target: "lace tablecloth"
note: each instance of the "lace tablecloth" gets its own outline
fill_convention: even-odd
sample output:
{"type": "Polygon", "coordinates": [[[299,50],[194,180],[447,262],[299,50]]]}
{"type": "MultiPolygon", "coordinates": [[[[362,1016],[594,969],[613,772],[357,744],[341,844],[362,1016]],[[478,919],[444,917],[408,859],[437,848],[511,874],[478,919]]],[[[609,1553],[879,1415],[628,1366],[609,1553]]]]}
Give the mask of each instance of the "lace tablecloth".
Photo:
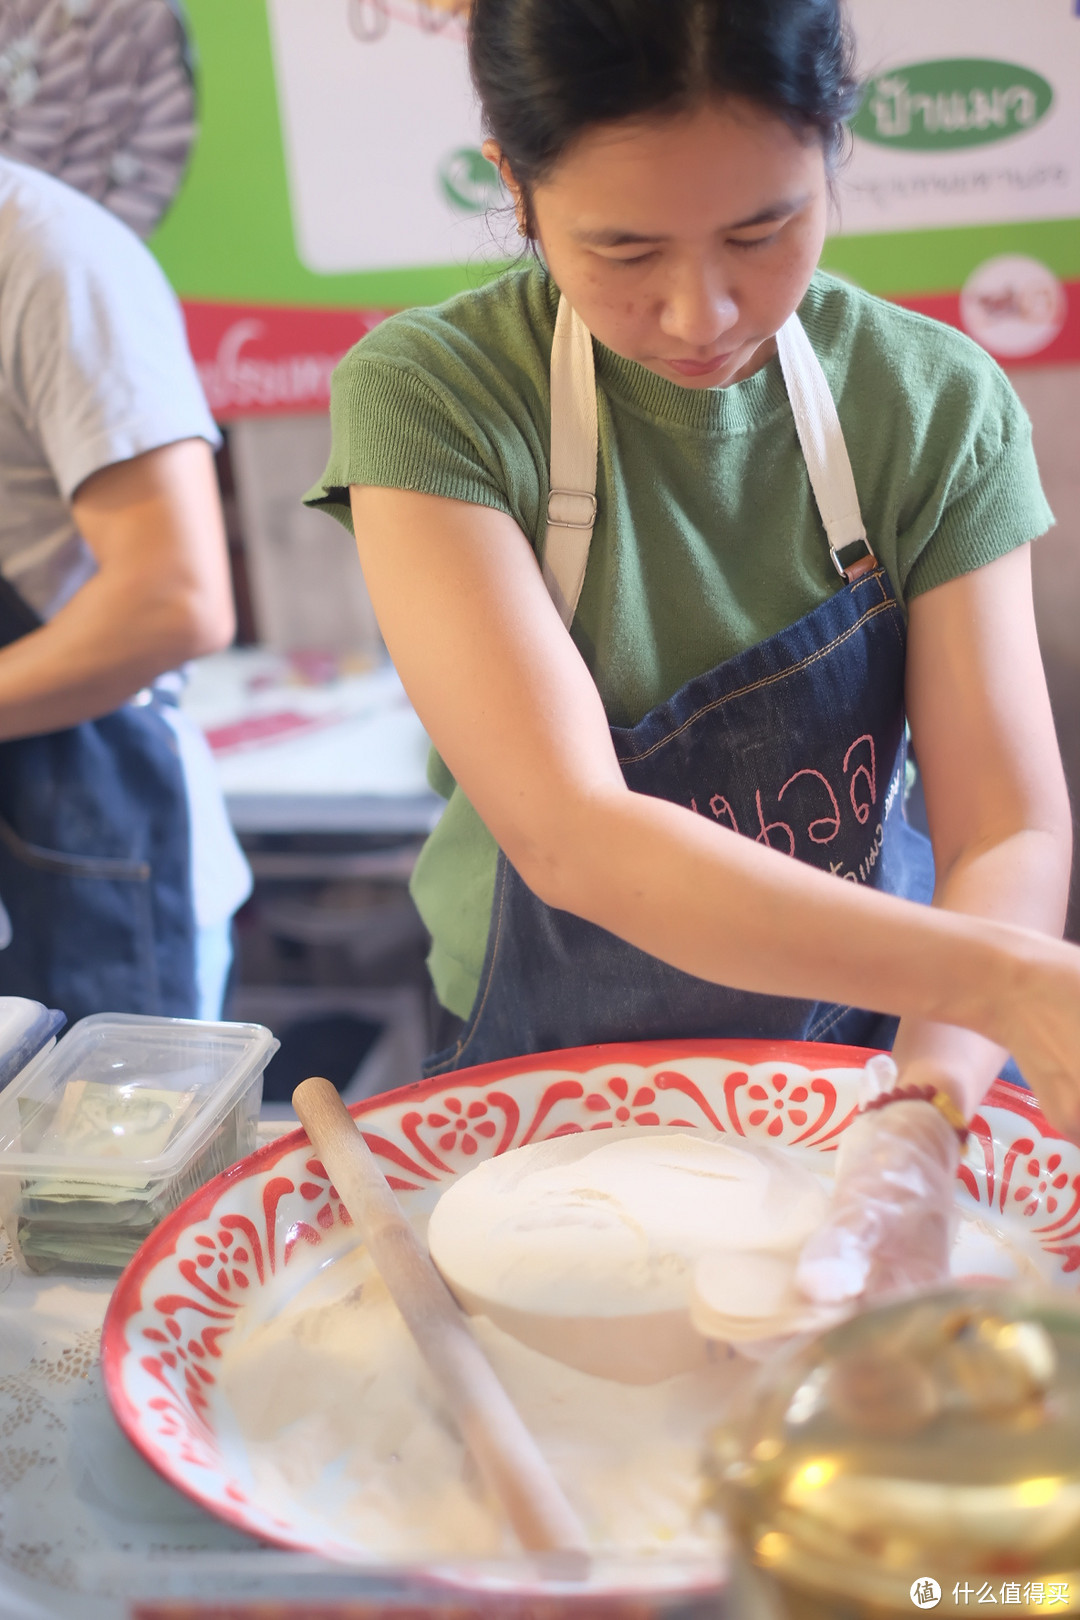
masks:
{"type": "MultiPolygon", "coordinates": [[[[252,1539],[220,1523],[158,1476],[132,1447],[115,1422],[103,1388],[99,1356],[101,1330],[112,1289],[112,1279],[26,1276],[16,1267],[9,1242],[0,1227],[0,1620],[121,1620],[129,1611],[125,1595],[149,1584],[145,1571],[162,1560],[162,1579],[168,1584],[168,1571],[191,1566],[194,1553],[209,1570],[222,1559],[249,1566],[280,1556],[261,1549],[252,1539]]],[[[259,1125],[260,1142],[281,1134],[290,1126],[278,1122],[259,1125]]]]}
{"type": "Polygon", "coordinates": [[[112,1287],[105,1280],[25,1277],[15,1267],[7,1240],[0,1235],[0,1615],[36,1614],[34,1599],[49,1613],[91,1615],[84,1603],[64,1602],[61,1594],[83,1591],[104,1551],[142,1554],[167,1550],[251,1548],[250,1539],[220,1524],[158,1477],[132,1448],[115,1423],[103,1390],[98,1354],[101,1329],[112,1287]]]}
{"type": "MultiPolygon", "coordinates": [[[[126,1595],[189,1590],[200,1569],[212,1588],[227,1585],[223,1569],[245,1569],[248,1585],[262,1586],[261,1569],[308,1562],[260,1548],[252,1539],[220,1523],[163,1480],[144,1462],[117,1426],[104,1392],[99,1359],[100,1334],[112,1288],[111,1279],[26,1276],[17,1269],[6,1237],[0,1227],[0,1620],[124,1620],[129,1611],[126,1595]]],[[[261,1124],[259,1140],[268,1140],[290,1126],[261,1124]]]]}

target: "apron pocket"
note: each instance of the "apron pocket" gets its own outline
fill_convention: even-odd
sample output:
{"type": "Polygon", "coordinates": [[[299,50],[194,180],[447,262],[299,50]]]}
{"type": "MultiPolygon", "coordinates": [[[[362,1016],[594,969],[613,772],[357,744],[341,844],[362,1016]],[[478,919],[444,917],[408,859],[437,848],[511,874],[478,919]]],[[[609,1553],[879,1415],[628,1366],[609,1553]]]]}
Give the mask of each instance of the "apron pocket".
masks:
{"type": "Polygon", "coordinates": [[[0,955],[0,994],[28,996],[64,1010],[70,1021],[102,1011],[158,1014],[162,1011],[154,932],[150,863],[143,861],[50,849],[26,840],[0,815],[0,895],[12,922],[12,942],[0,955]]]}
{"type": "Polygon", "coordinates": [[[148,883],[151,873],[148,863],[115,858],[81,855],[77,856],[47,849],[28,842],[20,837],[5,818],[0,815],[0,840],[16,860],[31,869],[74,878],[95,878],[148,883]]]}

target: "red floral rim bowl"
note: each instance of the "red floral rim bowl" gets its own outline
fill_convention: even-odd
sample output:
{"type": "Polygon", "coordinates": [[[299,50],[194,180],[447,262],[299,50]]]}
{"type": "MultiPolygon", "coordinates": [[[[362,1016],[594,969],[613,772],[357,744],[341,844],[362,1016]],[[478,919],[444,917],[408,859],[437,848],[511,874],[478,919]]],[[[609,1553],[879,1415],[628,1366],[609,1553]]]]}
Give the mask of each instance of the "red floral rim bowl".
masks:
{"type": "MultiPolygon", "coordinates": [[[[243,1466],[220,1386],[230,1343],[288,1281],[289,1293],[350,1248],[349,1219],[301,1130],[266,1146],[208,1183],[162,1222],[129,1264],[113,1296],[103,1332],[102,1355],[107,1394],[122,1429],[150,1463],[171,1483],[218,1517],[266,1541],[364,1565],[384,1562],[378,1549],[300,1503],[260,1498],[243,1466]]],[[[799,1043],[687,1041],[584,1048],[491,1064],[377,1096],[351,1109],[392,1185],[412,1214],[429,1210],[448,1182],[484,1158],[548,1137],[625,1125],[666,1126],[770,1141],[801,1157],[830,1155],[854,1114],[856,1075],[868,1055],[859,1049],[799,1043]]],[[[1048,1126],[1030,1094],[998,1081],[973,1122],[970,1147],[958,1176],[957,1199],[966,1220],[961,1271],[1015,1276],[1019,1269],[1071,1290],[1080,1264],[1080,1151],[1048,1126]]]]}

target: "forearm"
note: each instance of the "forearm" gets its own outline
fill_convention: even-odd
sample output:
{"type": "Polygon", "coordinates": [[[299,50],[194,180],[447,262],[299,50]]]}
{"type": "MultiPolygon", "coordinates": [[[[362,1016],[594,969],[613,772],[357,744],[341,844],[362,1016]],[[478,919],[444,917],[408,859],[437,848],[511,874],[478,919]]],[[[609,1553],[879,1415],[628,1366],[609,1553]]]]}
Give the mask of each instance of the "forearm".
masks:
{"type": "Polygon", "coordinates": [[[229,644],[234,623],[223,521],[211,449],[203,440],[181,440],[98,471],[77,490],[71,506],[75,524],[98,564],[98,571],[45,626],[0,650],[0,740],[59,729],[111,712],[157,676],[180,663],[229,644]]]}
{"type": "MultiPolygon", "coordinates": [[[[1071,849],[1067,831],[1052,832],[1027,828],[986,848],[965,854],[942,876],[933,902],[936,907],[972,916],[1019,924],[1060,938],[1067,904],[1071,849]]],[[[916,1081],[923,1073],[952,1094],[968,1117],[973,1113],[1008,1056],[1005,1049],[967,1030],[950,1025],[909,1018],[901,1023],[894,1050],[898,1065],[916,1081]]]]}
{"type": "Polygon", "coordinates": [[[91,578],[48,624],[0,650],[0,740],[58,730],[113,711],[161,673],[209,649],[184,596],[168,579],[157,583],[148,578],[136,593],[126,580],[116,581],[104,572],[91,578]]]}
{"type": "Polygon", "coordinates": [[[996,1007],[1011,992],[1012,939],[1001,930],[957,912],[923,906],[840,880],[722,828],[676,805],[642,795],[612,791],[597,803],[582,803],[527,864],[526,877],[550,903],[570,909],[687,973],[746,991],[855,1004],[904,1017],[961,1023],[992,1037],[997,1029],[996,1007]]]}
{"type": "Polygon", "coordinates": [[[147,612],[129,619],[124,602],[105,580],[94,578],[47,624],[0,651],[0,736],[3,740],[61,729],[113,711],[158,675],[191,654],[180,649],[166,613],[147,612]]]}

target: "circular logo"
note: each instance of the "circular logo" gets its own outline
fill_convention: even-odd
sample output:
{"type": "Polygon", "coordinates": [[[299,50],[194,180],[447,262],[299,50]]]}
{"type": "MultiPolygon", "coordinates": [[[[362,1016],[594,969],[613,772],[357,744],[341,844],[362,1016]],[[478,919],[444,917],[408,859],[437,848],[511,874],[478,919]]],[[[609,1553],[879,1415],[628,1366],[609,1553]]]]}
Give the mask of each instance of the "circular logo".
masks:
{"type": "Polygon", "coordinates": [[[480,213],[499,200],[501,185],[498,171],[479,149],[466,147],[457,150],[447,156],[440,165],[439,178],[444,195],[453,208],[461,212],[480,213]]]}
{"type": "Polygon", "coordinates": [[[1065,323],[1067,304],[1065,290],[1056,275],[1043,263],[1026,255],[1010,254],[987,259],[974,270],[960,293],[960,315],[964,328],[993,355],[1006,359],[1032,356],[1044,350],[1057,336],[1065,323]]]}
{"type": "Polygon", "coordinates": [[[910,1598],[915,1607],[921,1609],[931,1609],[936,1607],[941,1600],[942,1592],[939,1583],[931,1577],[920,1577],[910,1586],[910,1598]]]}

